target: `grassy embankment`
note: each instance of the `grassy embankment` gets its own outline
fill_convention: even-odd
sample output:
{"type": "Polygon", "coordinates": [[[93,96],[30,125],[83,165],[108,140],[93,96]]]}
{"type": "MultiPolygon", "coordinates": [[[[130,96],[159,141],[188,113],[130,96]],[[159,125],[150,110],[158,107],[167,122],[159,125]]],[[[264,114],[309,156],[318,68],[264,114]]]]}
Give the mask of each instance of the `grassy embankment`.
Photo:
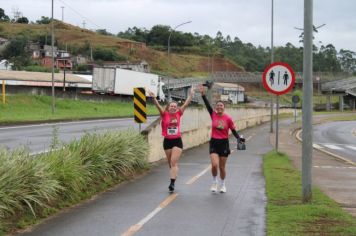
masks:
{"type": "MultiPolygon", "coordinates": [[[[73,120],[93,118],[108,118],[129,117],[133,117],[133,102],[99,102],[68,99],[62,99],[56,98],[56,105],[55,114],[52,114],[51,106],[52,100],[50,96],[36,96],[19,94],[21,95],[13,95],[7,96],[6,104],[0,104],[0,123],[5,124],[9,124],[19,122],[32,122],[50,120],[73,120]]],[[[147,105],[148,115],[158,115],[157,109],[152,105],[147,105]]]]}
{"type": "Polygon", "coordinates": [[[267,235],[274,236],[281,235],[285,236],[292,235],[290,236],[328,235],[347,236],[356,235],[356,220],[349,214],[342,210],[340,206],[328,197],[316,187],[313,188],[313,198],[311,202],[304,204],[301,200],[302,196],[301,187],[301,176],[299,172],[293,168],[291,163],[287,156],[279,153],[272,152],[265,155],[264,160],[264,172],[266,179],[266,189],[268,201],[267,208],[267,235]]]}
{"type": "Polygon", "coordinates": [[[19,149],[14,151],[0,150],[0,235],[34,224],[66,207],[72,206],[85,199],[89,199],[95,194],[119,183],[148,168],[147,156],[149,147],[144,137],[134,132],[109,132],[101,134],[95,133],[85,135],[80,139],[64,145],[58,145],[57,138],[53,136],[51,151],[31,157],[27,149],[19,149]]]}
{"type": "MultiPolygon", "coordinates": [[[[173,77],[205,77],[209,75],[209,69],[213,62],[215,71],[227,68],[236,71],[242,71],[243,68],[230,60],[223,58],[219,58],[215,57],[211,58],[205,55],[200,55],[187,52],[175,53],[174,50],[170,53],[170,59],[168,60],[166,49],[156,50],[147,46],[142,46],[133,41],[116,37],[112,35],[104,35],[59,21],[55,21],[55,37],[58,44],[61,49],[68,48],[70,52],[75,52],[83,48],[86,44],[90,44],[94,49],[100,47],[114,50],[120,55],[124,57],[129,61],[135,61],[144,60],[148,62],[153,73],[172,76],[173,77]]],[[[50,29],[49,25],[43,24],[21,24],[0,22],[0,37],[11,39],[20,34],[24,34],[32,40],[36,41],[41,36],[49,35],[50,29]]],[[[86,53],[89,55],[89,51],[86,53]]]]}

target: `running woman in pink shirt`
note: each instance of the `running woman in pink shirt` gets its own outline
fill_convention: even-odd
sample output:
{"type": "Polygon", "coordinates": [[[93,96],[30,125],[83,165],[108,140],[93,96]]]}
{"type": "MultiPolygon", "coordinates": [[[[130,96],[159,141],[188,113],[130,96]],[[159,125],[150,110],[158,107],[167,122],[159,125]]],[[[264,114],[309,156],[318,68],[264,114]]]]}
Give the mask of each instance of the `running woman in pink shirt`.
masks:
{"type": "Polygon", "coordinates": [[[234,123],[230,116],[224,113],[225,106],[222,101],[218,101],[215,106],[215,110],[213,110],[207,99],[205,95],[205,88],[201,84],[200,90],[203,100],[212,120],[212,127],[211,138],[209,144],[209,150],[211,161],[213,181],[211,188],[212,192],[218,192],[218,180],[217,182],[218,168],[220,171],[220,178],[219,191],[224,194],[226,191],[225,181],[226,173],[225,167],[228,156],[230,154],[229,141],[229,130],[231,130],[234,136],[238,139],[240,139],[240,137],[236,130],[234,123]]]}
{"type": "Polygon", "coordinates": [[[177,103],[173,101],[168,103],[165,109],[162,108],[156,98],[155,94],[149,91],[149,95],[153,98],[154,103],[160,113],[161,118],[162,136],[164,137],[163,146],[169,166],[170,170],[170,178],[169,191],[173,192],[175,187],[175,183],[178,173],[178,162],[183,150],[183,145],[181,137],[180,126],[180,121],[184,111],[191,101],[194,95],[194,89],[192,88],[189,96],[183,105],[180,108],[177,103]]]}

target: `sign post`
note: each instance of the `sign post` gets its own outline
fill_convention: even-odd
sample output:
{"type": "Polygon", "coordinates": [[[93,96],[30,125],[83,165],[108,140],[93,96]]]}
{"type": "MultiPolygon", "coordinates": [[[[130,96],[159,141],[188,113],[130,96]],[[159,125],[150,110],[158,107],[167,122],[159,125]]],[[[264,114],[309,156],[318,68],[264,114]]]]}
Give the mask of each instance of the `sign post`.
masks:
{"type": "Polygon", "coordinates": [[[294,123],[296,123],[296,115],[297,117],[296,106],[297,104],[300,100],[299,96],[295,95],[292,96],[292,101],[294,108],[294,123]]]}
{"type": "Polygon", "coordinates": [[[135,122],[139,124],[139,132],[141,132],[141,125],[142,123],[146,123],[147,119],[146,99],[146,97],[145,88],[140,87],[138,88],[134,88],[134,118],[135,122]]]}
{"type": "Polygon", "coordinates": [[[263,74],[262,78],[264,87],[267,91],[277,95],[277,99],[276,110],[277,111],[276,118],[276,151],[278,151],[278,130],[279,102],[279,95],[287,93],[292,89],[295,83],[295,74],[293,70],[287,63],[279,62],[275,62],[267,66],[263,74]]]}

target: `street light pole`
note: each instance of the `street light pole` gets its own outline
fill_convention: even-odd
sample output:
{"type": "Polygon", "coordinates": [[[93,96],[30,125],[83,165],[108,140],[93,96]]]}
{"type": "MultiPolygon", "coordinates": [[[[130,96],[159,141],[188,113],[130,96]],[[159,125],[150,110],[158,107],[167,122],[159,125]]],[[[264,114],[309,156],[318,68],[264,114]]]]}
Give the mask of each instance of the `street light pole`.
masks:
{"type": "MultiPolygon", "coordinates": [[[[271,63],[275,62],[274,61],[274,37],[273,39],[274,33],[274,0],[271,0],[271,63]]],[[[273,133],[273,99],[273,95],[271,95],[271,101],[270,108],[271,106],[270,115],[270,133],[273,133]]]]}
{"type": "Polygon", "coordinates": [[[312,53],[313,39],[313,0],[304,0],[304,36],[303,67],[303,75],[304,79],[303,84],[303,93],[302,116],[302,184],[302,190],[303,196],[302,198],[303,202],[310,202],[312,198],[311,179],[312,166],[313,146],[312,112],[313,112],[312,102],[313,94],[313,86],[312,82],[313,74],[312,67],[313,69],[313,57],[312,53]]]}
{"type": "MultiPolygon", "coordinates": [[[[174,27],[171,31],[168,38],[167,53],[168,61],[168,65],[170,65],[170,42],[171,36],[174,30],[175,30],[179,27],[186,24],[193,22],[191,21],[186,21],[188,22],[184,22],[174,27]]],[[[170,86],[170,79],[168,76],[168,102],[172,101],[171,100],[171,94],[169,86],[170,86]]]]}
{"type": "Polygon", "coordinates": [[[55,96],[54,79],[54,62],[55,64],[54,57],[54,17],[53,19],[54,11],[54,0],[52,0],[51,17],[51,42],[52,60],[52,114],[54,114],[55,110],[55,96]]]}

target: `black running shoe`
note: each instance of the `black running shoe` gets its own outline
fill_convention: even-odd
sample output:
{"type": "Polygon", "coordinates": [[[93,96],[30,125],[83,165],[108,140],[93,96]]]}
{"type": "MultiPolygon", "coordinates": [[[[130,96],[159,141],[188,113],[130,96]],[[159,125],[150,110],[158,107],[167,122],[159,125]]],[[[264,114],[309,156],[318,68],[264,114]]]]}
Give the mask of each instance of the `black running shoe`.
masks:
{"type": "Polygon", "coordinates": [[[174,190],[174,184],[171,183],[168,188],[170,192],[173,192],[174,190]]]}

